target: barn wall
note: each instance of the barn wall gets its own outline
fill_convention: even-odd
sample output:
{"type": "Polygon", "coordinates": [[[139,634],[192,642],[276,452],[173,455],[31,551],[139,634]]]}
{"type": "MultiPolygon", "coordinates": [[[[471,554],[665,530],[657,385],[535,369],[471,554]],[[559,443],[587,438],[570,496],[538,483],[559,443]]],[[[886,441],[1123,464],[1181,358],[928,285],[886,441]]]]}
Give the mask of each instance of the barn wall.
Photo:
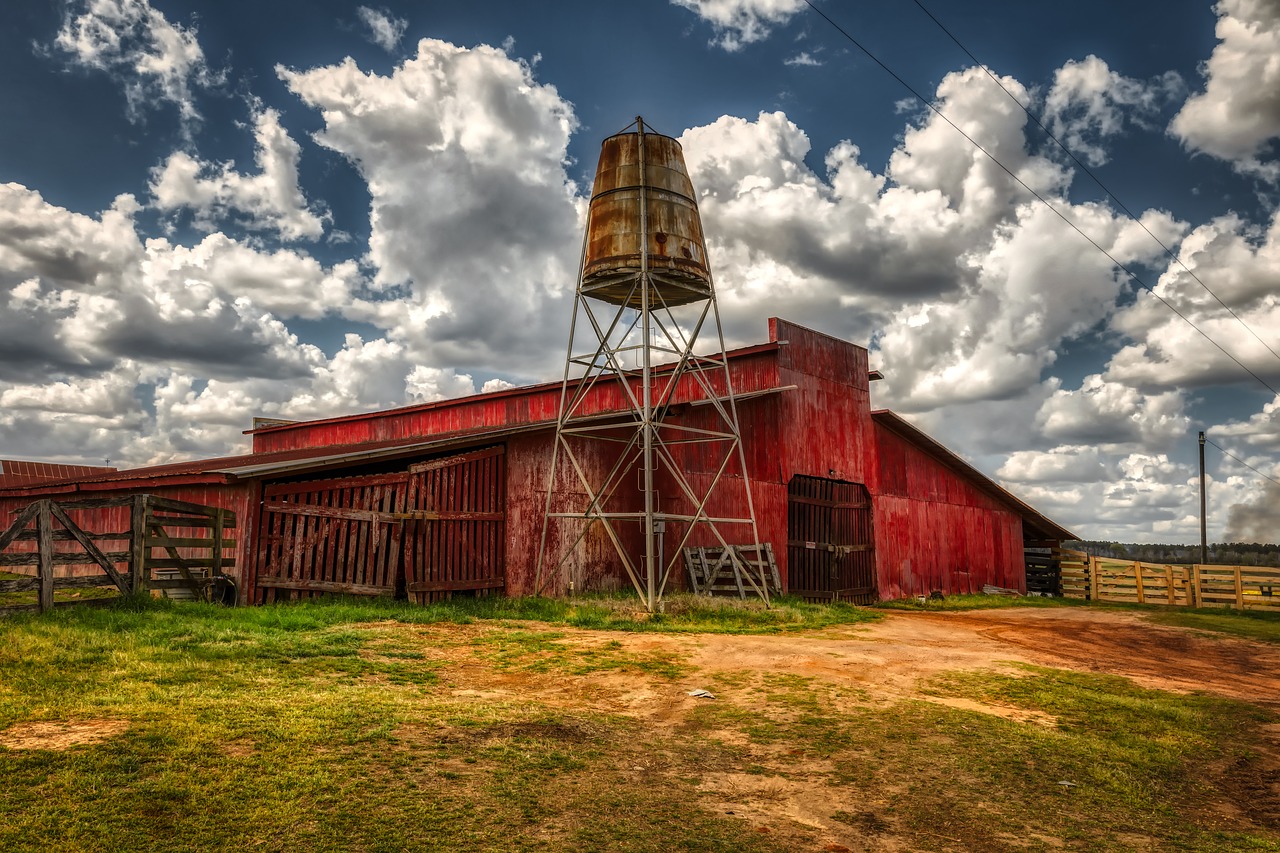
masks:
{"type": "Polygon", "coordinates": [[[873,465],[867,349],[782,320],[770,319],[770,340],[785,341],[779,352],[780,384],[798,386],[797,390],[784,393],[779,399],[777,414],[779,439],[775,448],[764,447],[763,454],[773,458],[778,471],[773,480],[779,488],[771,503],[771,537],[785,588],[789,586],[789,567],[787,563],[787,485],[796,474],[866,484],[873,465]]]}
{"type": "Polygon", "coordinates": [[[872,485],[879,597],[889,599],[941,590],[945,593],[980,592],[985,583],[1025,591],[1021,519],[941,462],[878,423],[873,427],[880,467],[872,485]]]}
{"type": "MultiPolygon", "coordinates": [[[[536,575],[552,454],[555,444],[554,431],[548,430],[511,437],[507,442],[507,551],[507,595],[531,595],[539,592],[536,575]]],[[[630,586],[609,536],[600,524],[592,525],[584,540],[571,553],[569,549],[584,523],[570,519],[554,519],[549,523],[542,594],[566,594],[571,588],[575,591],[610,591],[630,586]]],[[[562,455],[557,467],[551,512],[583,511],[588,499],[575,472],[562,455]]],[[[590,446],[578,441],[577,458],[593,485],[602,481],[613,463],[609,453],[615,446],[598,441],[590,446]]],[[[618,524],[619,535],[631,555],[640,553],[638,524],[618,524]]],[[[621,495],[606,507],[607,511],[636,511],[637,495],[621,495]]]]}

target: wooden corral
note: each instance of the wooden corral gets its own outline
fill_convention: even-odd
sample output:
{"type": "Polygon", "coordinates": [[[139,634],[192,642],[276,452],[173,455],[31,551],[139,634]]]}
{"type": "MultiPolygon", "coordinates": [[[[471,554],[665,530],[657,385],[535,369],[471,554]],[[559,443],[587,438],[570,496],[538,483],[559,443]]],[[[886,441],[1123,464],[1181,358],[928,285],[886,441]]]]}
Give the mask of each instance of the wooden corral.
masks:
{"type": "Polygon", "coordinates": [[[226,571],[234,568],[234,558],[225,553],[236,544],[226,534],[236,526],[235,514],[226,510],[142,494],[125,497],[86,499],[70,501],[38,500],[21,510],[0,537],[0,568],[29,577],[0,581],[0,593],[38,592],[36,603],[0,607],[3,612],[54,608],[56,590],[112,586],[122,595],[158,590],[182,589],[192,597],[233,599],[226,571]],[[119,543],[113,551],[107,543],[119,543]]]}
{"type": "Polygon", "coordinates": [[[1224,607],[1241,610],[1252,609],[1280,612],[1280,568],[1245,566],[1156,564],[1091,556],[1081,552],[1063,549],[1055,552],[1060,568],[1063,593],[1066,597],[1113,602],[1195,607],[1224,607]]]}
{"type": "MultiPolygon", "coordinates": [[[[91,476],[0,490],[0,521],[38,498],[121,497],[141,492],[229,509],[242,520],[234,560],[244,602],[331,592],[428,597],[499,590],[511,595],[618,589],[626,582],[613,546],[598,524],[583,533],[581,520],[555,520],[546,531],[552,571],[536,576],[561,385],[552,383],[396,409],[299,423],[277,423],[251,430],[251,454],[91,476]]],[[[744,444],[745,472],[735,459],[705,512],[712,517],[742,517],[749,487],[758,523],[758,544],[747,529],[726,531],[732,545],[771,544],[782,586],[814,600],[870,601],[932,592],[975,592],[988,585],[1025,591],[1025,545],[1051,546],[1073,537],[896,414],[871,410],[867,350],[785,321],[770,319],[769,341],[729,352],[729,367],[744,444]]],[[[672,395],[670,420],[695,429],[710,421],[713,401],[701,385],[681,382],[672,395]]],[[[670,523],[664,537],[665,561],[676,566],[667,589],[689,587],[682,549],[718,546],[701,529],[685,541],[680,523],[670,523]]],[[[678,445],[672,455],[695,490],[713,477],[720,458],[701,443],[678,445]]],[[[592,386],[580,410],[606,419],[626,411],[626,389],[613,379],[592,386]]],[[[581,508],[581,486],[569,466],[559,466],[551,491],[552,513],[581,508]]],[[[599,449],[584,451],[579,462],[601,480],[614,461],[604,441],[599,449]]],[[[616,509],[638,509],[638,490],[619,489],[616,509]]],[[[623,547],[639,551],[639,525],[619,530],[623,547]]],[[[658,476],[659,501],[674,500],[674,483],[658,476]]],[[[710,383],[717,400],[728,392],[719,376],[710,383]]]]}

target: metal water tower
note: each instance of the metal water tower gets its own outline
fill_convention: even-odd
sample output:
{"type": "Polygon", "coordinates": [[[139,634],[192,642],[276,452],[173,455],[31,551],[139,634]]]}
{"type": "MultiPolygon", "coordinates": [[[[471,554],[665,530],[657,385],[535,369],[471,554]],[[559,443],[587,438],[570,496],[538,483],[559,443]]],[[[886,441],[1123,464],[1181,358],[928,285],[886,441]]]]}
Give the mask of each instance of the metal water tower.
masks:
{"type": "Polygon", "coordinates": [[[731,544],[758,546],[758,533],[720,320],[695,194],[678,140],[652,132],[639,117],[626,130],[604,140],[591,199],[571,325],[537,569],[538,590],[559,573],[593,525],[602,525],[635,589],[650,611],[657,610],[671,573],[680,564],[683,547],[698,528],[706,529],[766,602],[767,586],[751,579],[753,568],[739,561],[731,544]],[[581,505],[564,512],[552,512],[557,469],[569,464],[582,491],[581,505]],[[716,414],[697,428],[672,417],[672,401],[689,399],[716,414]],[[710,476],[688,477],[680,461],[693,444],[709,463],[710,476]],[[745,493],[725,503],[746,511],[714,516],[707,512],[712,495],[733,488],[745,493]],[[560,553],[549,553],[548,528],[565,524],[580,526],[560,553]],[[589,401],[593,394],[616,394],[623,411],[600,412],[589,401]],[[641,547],[637,556],[625,544],[636,537],[625,526],[638,524],[641,547]],[[664,560],[664,543],[675,542],[672,558],[664,560]],[[609,448],[607,464],[600,465],[602,445],[609,448]],[[666,496],[657,493],[660,479],[669,487],[666,496]]]}

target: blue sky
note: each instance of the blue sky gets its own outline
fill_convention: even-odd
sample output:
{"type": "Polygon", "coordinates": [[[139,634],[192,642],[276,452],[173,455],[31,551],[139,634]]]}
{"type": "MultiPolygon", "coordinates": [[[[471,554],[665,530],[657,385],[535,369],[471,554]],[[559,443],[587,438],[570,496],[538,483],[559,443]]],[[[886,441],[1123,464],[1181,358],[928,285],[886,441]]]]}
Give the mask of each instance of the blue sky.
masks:
{"type": "MultiPolygon", "coordinates": [[[[1149,296],[800,0],[651,0],[641,3],[395,3],[18,1],[0,17],[0,456],[134,465],[238,451],[251,416],[315,417],[451,396],[554,377],[562,352],[584,203],[600,141],[639,115],[683,142],[701,202],[728,335],[739,344],[762,338],[766,316],[781,315],[863,344],[886,375],[875,402],[901,411],[1061,522],[1099,539],[1193,541],[1197,536],[1194,454],[1197,429],[1267,476],[1280,479],[1280,400],[1149,296]]],[[[1280,70],[1280,1],[1054,3],[991,2],[923,3],[1024,103],[1272,349],[1280,350],[1280,70]]],[[[1280,362],[1038,130],[913,0],[858,4],[817,5],[1071,220],[1273,387],[1280,387],[1280,362]]],[[[1211,448],[1211,538],[1277,539],[1279,492],[1265,478],[1211,448]]]]}

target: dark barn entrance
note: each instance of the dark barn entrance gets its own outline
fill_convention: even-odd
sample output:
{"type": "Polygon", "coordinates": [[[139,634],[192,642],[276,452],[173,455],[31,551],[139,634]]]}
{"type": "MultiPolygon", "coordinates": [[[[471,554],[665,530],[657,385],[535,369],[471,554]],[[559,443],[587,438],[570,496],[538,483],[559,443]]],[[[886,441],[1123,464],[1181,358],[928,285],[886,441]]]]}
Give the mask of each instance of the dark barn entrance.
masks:
{"type": "Polygon", "coordinates": [[[869,493],[864,485],[822,478],[796,475],[788,484],[788,585],[790,593],[812,601],[844,601],[857,604],[871,604],[877,600],[871,505],[869,493]]]}
{"type": "Polygon", "coordinates": [[[406,471],[272,484],[264,486],[257,572],[258,597],[264,603],[303,594],[404,595],[422,603],[455,592],[501,590],[505,584],[505,447],[497,446],[412,465],[406,471]]]}

